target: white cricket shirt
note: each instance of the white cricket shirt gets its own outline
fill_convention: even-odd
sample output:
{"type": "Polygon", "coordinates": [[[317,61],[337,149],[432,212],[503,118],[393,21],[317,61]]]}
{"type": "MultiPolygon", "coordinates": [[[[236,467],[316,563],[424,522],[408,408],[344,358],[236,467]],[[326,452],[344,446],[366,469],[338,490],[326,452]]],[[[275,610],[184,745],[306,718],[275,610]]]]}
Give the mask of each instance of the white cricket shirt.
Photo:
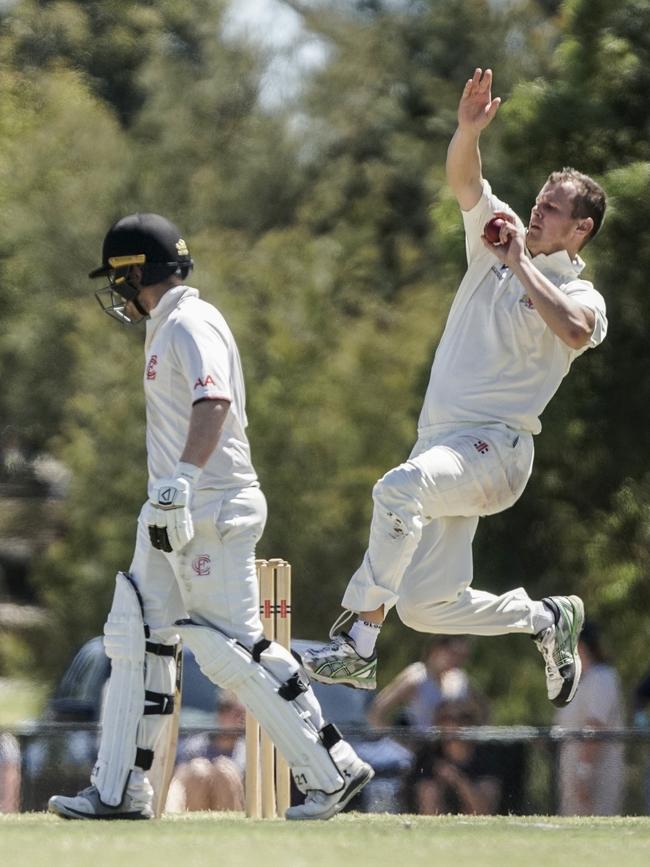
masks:
{"type": "Polygon", "coordinates": [[[223,316],[214,306],[200,299],[198,290],[185,286],[177,286],[167,291],[152,311],[146,325],[144,386],[146,402],[146,433],[150,496],[156,481],[172,475],[186,443],[192,405],[202,399],[224,399],[231,402],[219,443],[204,468],[196,486],[197,490],[237,487],[256,481],[256,474],[251,462],[250,449],[246,433],[245,390],[241,362],[235,340],[223,316]]]}
{"type": "Polygon", "coordinates": [[[489,184],[484,180],[482,197],[473,209],[463,213],[468,268],[454,299],[444,331],[434,357],[430,379],[418,425],[420,431],[437,425],[503,423],[514,429],[537,434],[541,431],[540,415],[556,391],[574,359],[588,348],[597,346],[606,337],[607,325],[605,301],[590,282],[578,278],[585,265],[579,257],[572,261],[565,251],[533,257],[531,261],[560,290],[595,312],[595,327],[589,343],[581,349],[572,349],[555,334],[538,314],[520,281],[480,242],[484,226],[497,210],[513,212],[508,206],[493,195],[489,184]]]}

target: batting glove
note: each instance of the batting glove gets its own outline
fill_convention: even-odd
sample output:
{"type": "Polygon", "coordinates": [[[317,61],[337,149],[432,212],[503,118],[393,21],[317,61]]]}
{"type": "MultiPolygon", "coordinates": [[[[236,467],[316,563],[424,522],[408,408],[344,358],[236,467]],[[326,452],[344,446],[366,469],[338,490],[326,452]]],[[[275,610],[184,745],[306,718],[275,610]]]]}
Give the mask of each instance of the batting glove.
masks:
{"type": "Polygon", "coordinates": [[[178,551],[190,542],[194,535],[194,530],[190,507],[192,490],[201,472],[201,468],[188,463],[180,462],[176,469],[176,473],[173,477],[158,481],[149,503],[147,521],[151,543],[153,547],[166,552],[178,551]]]}

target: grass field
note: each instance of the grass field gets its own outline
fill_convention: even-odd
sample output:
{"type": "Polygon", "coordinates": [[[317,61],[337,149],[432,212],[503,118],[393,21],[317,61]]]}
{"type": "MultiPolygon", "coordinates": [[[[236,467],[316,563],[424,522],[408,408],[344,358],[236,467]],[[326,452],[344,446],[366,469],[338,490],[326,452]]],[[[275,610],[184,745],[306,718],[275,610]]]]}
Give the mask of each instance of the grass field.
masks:
{"type": "Polygon", "coordinates": [[[348,867],[421,867],[512,867],[563,864],[572,867],[647,867],[650,863],[650,818],[564,819],[553,817],[430,817],[346,814],[324,823],[288,823],[280,820],[252,821],[226,814],[198,813],[151,822],[67,822],[45,814],[0,816],[0,863],[5,867],[144,867],[214,865],[218,867],[348,867]]]}

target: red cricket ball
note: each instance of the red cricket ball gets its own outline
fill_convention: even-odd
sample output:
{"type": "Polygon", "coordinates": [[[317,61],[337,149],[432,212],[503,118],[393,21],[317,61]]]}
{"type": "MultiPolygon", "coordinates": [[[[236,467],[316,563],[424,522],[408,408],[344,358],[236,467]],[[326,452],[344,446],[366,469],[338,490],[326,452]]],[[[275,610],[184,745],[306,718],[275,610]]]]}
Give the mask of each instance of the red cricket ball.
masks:
{"type": "Polygon", "coordinates": [[[505,221],[502,218],[494,217],[485,224],[484,230],[484,234],[488,241],[493,244],[500,244],[500,230],[505,221]]]}

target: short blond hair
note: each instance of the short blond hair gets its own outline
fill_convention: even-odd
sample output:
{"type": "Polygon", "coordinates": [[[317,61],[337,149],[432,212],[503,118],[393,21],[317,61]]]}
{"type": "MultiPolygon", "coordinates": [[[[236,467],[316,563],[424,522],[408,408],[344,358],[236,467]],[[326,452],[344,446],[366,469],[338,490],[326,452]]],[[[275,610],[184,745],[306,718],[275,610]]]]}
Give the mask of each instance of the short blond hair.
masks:
{"type": "Polygon", "coordinates": [[[588,175],[582,173],[571,167],[565,167],[560,171],[555,171],[548,176],[547,183],[554,184],[570,183],[575,191],[573,202],[572,218],[580,219],[589,218],[593,219],[593,228],[585,240],[585,244],[597,234],[603,222],[607,205],[607,199],[606,194],[602,187],[588,175]]]}

